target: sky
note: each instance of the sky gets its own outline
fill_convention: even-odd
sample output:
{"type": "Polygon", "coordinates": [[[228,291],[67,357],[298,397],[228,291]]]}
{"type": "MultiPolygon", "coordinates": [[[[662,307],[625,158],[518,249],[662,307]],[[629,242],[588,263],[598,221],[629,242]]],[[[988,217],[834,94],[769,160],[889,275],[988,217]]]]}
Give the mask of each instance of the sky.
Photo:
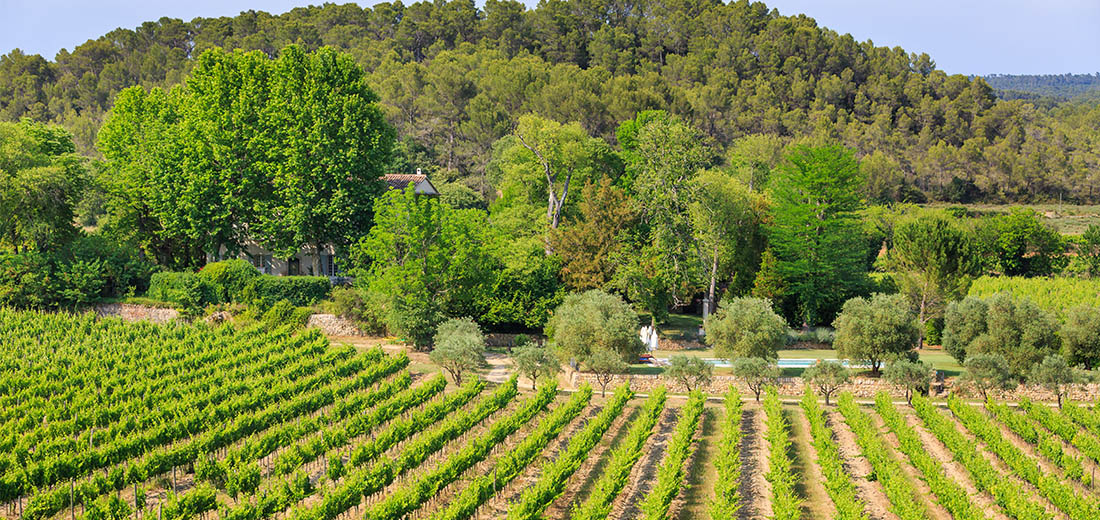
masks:
{"type": "MultiPolygon", "coordinates": [[[[1027,74],[1100,73],[1100,0],[767,0],[766,4],[785,14],[804,13],[816,19],[819,24],[841,33],[850,33],[859,41],[872,40],[876,45],[901,46],[910,52],[928,52],[940,69],[950,73],[985,75],[990,73],[1027,74]]],[[[28,53],[39,53],[51,60],[60,48],[70,49],[119,27],[133,28],[144,22],[166,16],[188,20],[197,17],[230,16],[251,8],[279,14],[299,5],[308,5],[309,0],[93,0],[75,1],[50,0],[0,0],[0,54],[18,47],[28,53]]],[[[537,4],[537,0],[524,0],[529,7],[537,4]]],[[[373,5],[373,1],[360,1],[359,5],[373,5]]]]}

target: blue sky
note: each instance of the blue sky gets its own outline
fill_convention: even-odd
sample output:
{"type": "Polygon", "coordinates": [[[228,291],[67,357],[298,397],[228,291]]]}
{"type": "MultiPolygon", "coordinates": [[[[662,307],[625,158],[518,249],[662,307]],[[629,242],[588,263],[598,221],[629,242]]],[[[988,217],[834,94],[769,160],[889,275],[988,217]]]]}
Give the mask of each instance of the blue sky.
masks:
{"type": "MultiPolygon", "coordinates": [[[[928,52],[943,71],[968,74],[1009,73],[1019,74],[1100,72],[1100,0],[771,0],[766,3],[784,14],[804,13],[815,18],[819,24],[843,33],[851,33],[859,41],[870,39],[878,45],[900,46],[912,52],[928,52]]],[[[167,16],[189,20],[195,17],[233,15],[247,8],[279,13],[309,2],[300,0],[194,0],[182,1],[122,0],[74,1],[50,0],[0,0],[0,54],[17,47],[52,58],[61,47],[69,49],[118,27],[132,28],[145,21],[167,16]]],[[[525,0],[530,7],[538,0],[525,0]]]]}

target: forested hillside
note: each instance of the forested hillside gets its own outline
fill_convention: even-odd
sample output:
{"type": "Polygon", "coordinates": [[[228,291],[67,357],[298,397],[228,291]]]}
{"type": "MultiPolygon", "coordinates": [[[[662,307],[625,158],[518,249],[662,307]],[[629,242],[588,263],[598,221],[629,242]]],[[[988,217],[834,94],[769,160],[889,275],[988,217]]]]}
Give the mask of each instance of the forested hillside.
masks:
{"type": "Polygon", "coordinates": [[[1052,200],[1100,201],[1100,109],[1095,102],[1039,106],[1026,100],[1000,101],[985,80],[943,74],[929,55],[882,47],[820,27],[806,15],[784,16],[762,3],[686,0],[666,2],[590,0],[546,1],[533,11],[513,0],[488,0],[482,9],[471,0],[382,4],[366,9],[350,4],[300,8],[279,16],[249,10],[235,17],[150,21],[135,29],[118,29],[50,59],[14,50],[0,58],[0,119],[28,118],[61,123],[74,133],[78,152],[94,156],[97,132],[118,91],[129,85],[170,86],[181,82],[201,52],[212,47],[259,49],[273,56],[288,43],[299,43],[308,50],[328,45],[352,54],[365,71],[401,141],[394,169],[424,168],[441,181],[461,181],[491,199],[492,144],[510,132],[520,115],[533,112],[560,122],[578,122],[586,131],[615,145],[616,125],[645,109],[664,109],[684,118],[727,151],[725,161],[751,153],[740,139],[755,134],[847,144],[857,150],[870,181],[867,195],[873,200],[1025,201],[1052,200]]]}
{"type": "Polygon", "coordinates": [[[982,78],[994,88],[998,90],[1001,97],[1008,99],[1030,96],[1043,96],[1063,98],[1069,98],[1091,94],[1100,96],[1100,73],[1093,74],[1058,74],[1036,75],[1019,75],[997,74],[986,76],[982,78]]]}

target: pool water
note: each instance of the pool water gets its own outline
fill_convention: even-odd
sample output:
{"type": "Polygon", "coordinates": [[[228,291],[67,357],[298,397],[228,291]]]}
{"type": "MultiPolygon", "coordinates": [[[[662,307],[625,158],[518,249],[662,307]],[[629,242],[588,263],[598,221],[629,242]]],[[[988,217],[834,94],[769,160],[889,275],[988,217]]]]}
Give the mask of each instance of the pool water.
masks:
{"type": "MultiPolygon", "coordinates": [[[[781,368],[807,368],[817,363],[819,360],[811,358],[805,359],[791,358],[793,359],[781,359],[777,360],[777,365],[781,368]]],[[[866,367],[870,365],[865,362],[857,362],[853,363],[847,360],[829,359],[821,359],[820,361],[838,361],[843,365],[849,367],[866,367]]],[[[731,366],[729,362],[723,359],[711,358],[702,358],[716,367],[727,368],[731,366]]],[[[669,361],[668,358],[654,358],[655,364],[667,365],[669,361]]]]}

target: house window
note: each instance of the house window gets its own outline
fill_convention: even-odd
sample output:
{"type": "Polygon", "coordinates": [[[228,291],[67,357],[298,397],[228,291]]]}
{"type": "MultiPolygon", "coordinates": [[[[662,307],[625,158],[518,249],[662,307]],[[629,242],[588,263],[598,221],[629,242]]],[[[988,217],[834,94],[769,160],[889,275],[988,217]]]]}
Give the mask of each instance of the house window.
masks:
{"type": "Polygon", "coordinates": [[[273,258],[271,254],[256,254],[251,257],[253,266],[262,273],[267,274],[271,274],[272,270],[273,258]]]}
{"type": "Polygon", "coordinates": [[[321,260],[321,268],[323,276],[337,276],[338,268],[334,260],[334,255],[322,255],[321,260]]]}
{"type": "Polygon", "coordinates": [[[296,276],[301,274],[301,264],[300,259],[296,257],[291,257],[293,258],[288,259],[288,275],[292,276],[296,276]]]}

